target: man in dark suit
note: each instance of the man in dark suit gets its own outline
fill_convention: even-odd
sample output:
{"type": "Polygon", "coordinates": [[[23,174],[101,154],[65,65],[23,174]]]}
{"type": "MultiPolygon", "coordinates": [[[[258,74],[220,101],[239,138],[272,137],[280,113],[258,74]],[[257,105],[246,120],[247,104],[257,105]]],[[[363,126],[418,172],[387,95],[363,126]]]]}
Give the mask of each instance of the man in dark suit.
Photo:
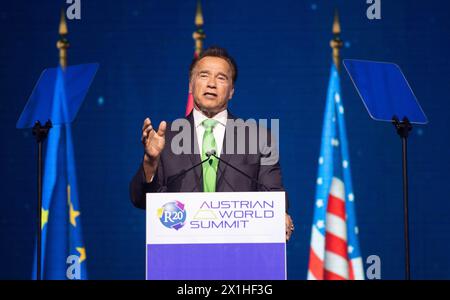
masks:
{"type": "MultiPolygon", "coordinates": [[[[145,209],[145,194],[157,192],[216,192],[273,191],[283,191],[280,166],[278,162],[278,156],[273,153],[275,147],[271,147],[270,133],[260,134],[262,129],[258,128],[243,139],[239,138],[238,132],[246,127],[245,122],[240,122],[227,110],[228,102],[232,97],[237,76],[237,65],[224,48],[210,47],[191,63],[189,91],[194,97],[194,109],[186,119],[176,121],[170,126],[163,120],[156,131],[148,117],[143,123],[141,141],[144,147],[144,158],[136,174],[130,184],[130,195],[133,203],[136,207],[145,209]],[[184,171],[203,161],[207,160],[211,151],[230,165],[223,163],[214,157],[190,171],[184,171]],[[187,133],[185,140],[179,138],[180,133],[176,128],[181,124],[187,133]],[[261,146],[260,136],[268,136],[268,141],[261,146]],[[236,150],[245,143],[245,153],[236,150]],[[250,151],[256,140],[258,147],[253,147],[256,151],[250,151]],[[251,138],[254,133],[258,138],[251,138]],[[188,151],[180,151],[181,148],[188,151]]],[[[286,238],[288,241],[294,229],[291,217],[286,212],[286,238]]]]}

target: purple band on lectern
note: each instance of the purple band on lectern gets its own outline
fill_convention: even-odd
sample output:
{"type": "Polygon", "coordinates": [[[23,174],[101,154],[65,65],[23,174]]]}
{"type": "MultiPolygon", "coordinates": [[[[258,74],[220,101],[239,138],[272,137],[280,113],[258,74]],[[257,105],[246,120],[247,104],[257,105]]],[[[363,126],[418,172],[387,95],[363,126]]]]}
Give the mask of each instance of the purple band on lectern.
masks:
{"type": "Polygon", "coordinates": [[[147,279],[154,280],[161,280],[165,279],[178,280],[286,280],[286,270],[285,259],[280,259],[285,257],[285,244],[281,243],[251,243],[247,244],[151,244],[147,245],[147,279]]]}

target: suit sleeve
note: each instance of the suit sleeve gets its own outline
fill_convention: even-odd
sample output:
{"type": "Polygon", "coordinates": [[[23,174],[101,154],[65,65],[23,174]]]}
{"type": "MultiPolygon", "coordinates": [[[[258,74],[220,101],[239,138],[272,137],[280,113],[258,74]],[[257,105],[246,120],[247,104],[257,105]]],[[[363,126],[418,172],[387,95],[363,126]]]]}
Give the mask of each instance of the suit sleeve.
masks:
{"type": "Polygon", "coordinates": [[[166,191],[166,187],[163,182],[164,178],[164,169],[162,164],[162,160],[160,160],[158,168],[152,182],[148,183],[146,182],[144,169],[142,163],[140,165],[136,173],[132,179],[129,188],[131,201],[136,208],[146,209],[146,193],[153,193],[164,192],[166,191]]]}
{"type": "Polygon", "coordinates": [[[277,145],[269,130],[267,130],[267,143],[260,144],[260,166],[258,176],[258,181],[260,182],[260,186],[258,188],[259,191],[285,191],[285,197],[286,213],[289,207],[289,202],[287,193],[283,185],[282,180],[281,167],[279,161],[279,150],[277,145]]]}

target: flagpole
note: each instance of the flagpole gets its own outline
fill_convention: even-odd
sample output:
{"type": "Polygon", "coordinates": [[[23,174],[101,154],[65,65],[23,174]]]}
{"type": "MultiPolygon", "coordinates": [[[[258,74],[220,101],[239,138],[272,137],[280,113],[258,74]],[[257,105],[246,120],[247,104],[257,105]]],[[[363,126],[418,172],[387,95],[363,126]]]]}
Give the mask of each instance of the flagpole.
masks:
{"type": "Polygon", "coordinates": [[[206,36],[203,29],[204,22],[202,10],[201,1],[199,0],[197,1],[197,5],[195,19],[195,24],[197,28],[194,32],[193,34],[193,38],[195,42],[195,57],[199,56],[201,54],[203,47],[203,41],[206,37],[206,36]]]}
{"type": "MultiPolygon", "coordinates": [[[[42,209],[43,165],[43,143],[48,136],[49,132],[52,127],[52,123],[50,119],[43,126],[38,120],[33,127],[32,132],[36,139],[38,151],[38,174],[37,178],[38,192],[38,200],[37,207],[38,211],[37,216],[37,240],[36,279],[39,280],[43,279],[42,276],[42,209]]],[[[59,51],[59,64],[62,69],[65,70],[67,63],[67,50],[70,46],[66,37],[68,32],[64,13],[64,9],[61,9],[61,15],[59,27],[59,31],[60,39],[57,41],[56,46],[59,51]]]]}
{"type": "MultiPolygon", "coordinates": [[[[201,4],[201,0],[197,0],[197,4],[195,17],[195,21],[196,29],[193,33],[193,38],[195,42],[194,47],[195,51],[194,52],[194,58],[197,58],[201,53],[203,49],[203,41],[206,37],[206,36],[203,29],[204,22],[201,4]]],[[[189,93],[187,102],[186,107],[185,115],[187,116],[191,113],[194,106],[193,94],[189,93]]]]}

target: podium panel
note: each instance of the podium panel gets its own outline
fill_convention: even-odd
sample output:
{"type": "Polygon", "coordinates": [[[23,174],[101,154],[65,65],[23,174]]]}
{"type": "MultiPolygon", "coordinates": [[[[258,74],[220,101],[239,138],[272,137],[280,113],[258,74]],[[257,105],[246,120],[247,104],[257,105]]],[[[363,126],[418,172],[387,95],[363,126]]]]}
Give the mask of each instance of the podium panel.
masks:
{"type": "Polygon", "coordinates": [[[170,279],[175,280],[286,280],[285,206],[285,192],[236,192],[234,193],[147,193],[146,250],[146,278],[152,280],[170,279]]]}

